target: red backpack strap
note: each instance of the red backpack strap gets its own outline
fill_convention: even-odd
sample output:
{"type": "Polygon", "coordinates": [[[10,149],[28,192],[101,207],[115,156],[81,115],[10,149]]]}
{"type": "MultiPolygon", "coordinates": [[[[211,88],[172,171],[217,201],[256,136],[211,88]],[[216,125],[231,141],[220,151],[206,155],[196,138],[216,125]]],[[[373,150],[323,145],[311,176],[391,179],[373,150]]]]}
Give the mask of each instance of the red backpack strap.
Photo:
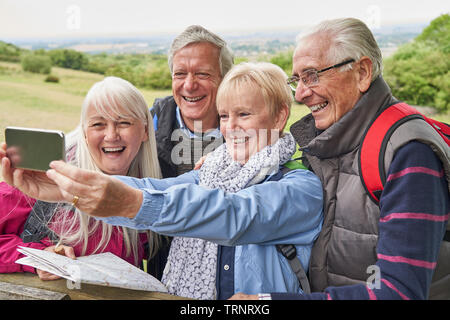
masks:
{"type": "Polygon", "coordinates": [[[446,124],[430,118],[428,118],[424,116],[425,121],[428,123],[437,131],[447,144],[448,145],[450,146],[450,126],[446,124]]]}
{"type": "Polygon", "coordinates": [[[359,155],[359,170],[361,182],[372,200],[378,205],[379,199],[385,183],[386,177],[386,173],[384,165],[384,159],[387,143],[395,129],[406,121],[417,118],[425,118],[417,110],[404,103],[398,103],[384,109],[376,118],[366,131],[363,137],[359,155]]]}

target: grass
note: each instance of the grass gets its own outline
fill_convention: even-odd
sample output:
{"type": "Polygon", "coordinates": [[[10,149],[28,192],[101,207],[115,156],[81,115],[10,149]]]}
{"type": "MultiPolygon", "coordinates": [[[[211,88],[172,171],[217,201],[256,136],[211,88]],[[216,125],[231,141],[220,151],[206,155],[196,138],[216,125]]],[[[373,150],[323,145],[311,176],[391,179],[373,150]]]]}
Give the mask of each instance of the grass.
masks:
{"type": "MultiPolygon", "coordinates": [[[[47,76],[22,71],[20,64],[4,62],[0,62],[0,141],[4,141],[4,130],[6,126],[14,126],[61,130],[66,133],[74,129],[79,122],[81,106],[85,95],[91,86],[104,78],[102,75],[74,70],[52,67],[52,75],[59,77],[59,83],[48,83],[44,81],[47,76]]],[[[156,98],[171,95],[171,90],[154,90],[140,89],[150,107],[156,98]]],[[[299,119],[308,112],[307,108],[297,104],[293,104],[291,115],[287,128],[294,122],[299,119]]]]}
{"type": "MultiPolygon", "coordinates": [[[[105,77],[98,74],[54,67],[52,69],[52,75],[59,77],[59,83],[49,83],[44,81],[46,75],[24,72],[18,63],[0,62],[0,141],[4,141],[4,130],[6,126],[14,126],[61,130],[66,133],[74,129],[79,122],[81,106],[85,95],[94,83],[101,80],[105,77]]],[[[293,103],[286,130],[297,120],[309,113],[309,109],[302,105],[293,103]]],[[[156,98],[171,95],[171,90],[154,90],[140,89],[150,107],[156,98]]],[[[445,114],[438,114],[431,117],[450,124],[450,111],[445,114]]],[[[298,150],[295,156],[299,156],[298,150]]]]}
{"type": "MultiPolygon", "coordinates": [[[[51,73],[59,78],[59,83],[48,83],[44,81],[46,75],[35,74],[22,71],[21,66],[15,63],[0,62],[0,141],[4,141],[4,130],[6,126],[15,126],[61,130],[66,133],[74,129],[79,122],[81,106],[85,95],[93,84],[103,79],[103,75],[54,67],[51,73]]],[[[141,89],[143,94],[149,106],[153,104],[154,99],[172,94],[169,90],[156,91],[141,89]]]]}

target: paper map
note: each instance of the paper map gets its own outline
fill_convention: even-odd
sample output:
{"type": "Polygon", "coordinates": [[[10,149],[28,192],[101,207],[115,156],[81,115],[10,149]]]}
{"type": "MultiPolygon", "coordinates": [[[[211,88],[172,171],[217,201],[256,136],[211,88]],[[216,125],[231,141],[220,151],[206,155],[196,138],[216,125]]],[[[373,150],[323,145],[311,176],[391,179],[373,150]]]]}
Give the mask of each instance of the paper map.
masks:
{"type": "Polygon", "coordinates": [[[41,270],[49,272],[74,282],[124,288],[138,290],[163,292],[167,292],[167,288],[159,281],[149,274],[111,253],[103,253],[79,257],[75,260],[69,258],[49,251],[23,247],[20,247],[16,250],[27,256],[17,260],[16,263],[31,266],[41,270]]]}

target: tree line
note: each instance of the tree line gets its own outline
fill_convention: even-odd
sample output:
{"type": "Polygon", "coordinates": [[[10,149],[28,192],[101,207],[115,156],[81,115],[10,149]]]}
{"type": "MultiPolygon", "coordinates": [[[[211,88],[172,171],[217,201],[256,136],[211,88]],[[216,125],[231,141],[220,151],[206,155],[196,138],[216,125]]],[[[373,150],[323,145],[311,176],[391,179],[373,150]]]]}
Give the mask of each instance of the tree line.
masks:
{"type": "Polygon", "coordinates": [[[402,46],[390,57],[384,61],[384,77],[390,86],[395,97],[399,99],[414,105],[429,106],[436,108],[439,112],[444,112],[450,109],[450,14],[444,14],[435,19],[412,42],[402,46]]]}
{"type": "MultiPolygon", "coordinates": [[[[50,74],[52,65],[53,66],[102,74],[106,76],[114,75],[126,79],[138,87],[153,89],[167,89],[171,87],[171,76],[167,64],[167,59],[165,55],[149,54],[110,54],[102,53],[93,55],[80,52],[70,49],[59,49],[47,50],[40,49],[37,50],[21,52],[19,59],[22,65],[23,70],[33,72],[45,74],[50,74]]],[[[10,57],[9,61],[14,61],[10,57]]],[[[0,53],[0,60],[2,55],[0,53]]]]}

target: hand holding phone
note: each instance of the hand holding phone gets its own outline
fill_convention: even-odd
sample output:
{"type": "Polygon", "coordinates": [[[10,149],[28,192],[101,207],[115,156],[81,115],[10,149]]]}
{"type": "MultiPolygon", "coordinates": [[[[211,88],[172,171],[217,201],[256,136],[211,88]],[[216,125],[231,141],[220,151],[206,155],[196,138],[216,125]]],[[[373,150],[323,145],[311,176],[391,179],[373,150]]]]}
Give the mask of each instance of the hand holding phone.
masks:
{"type": "Polygon", "coordinates": [[[6,152],[6,156],[10,159],[12,167],[38,171],[45,171],[49,169],[49,163],[54,160],[65,160],[65,143],[64,134],[62,131],[27,128],[11,127],[7,127],[5,130],[5,135],[7,147],[6,152]]]}
{"type": "MultiPolygon", "coordinates": [[[[15,161],[19,160],[28,159],[27,153],[23,153],[23,149],[20,143],[15,143],[15,133],[27,131],[23,133],[26,135],[32,134],[28,131],[37,131],[35,129],[15,128],[9,128],[4,132],[8,142],[12,145],[12,149],[5,143],[0,144],[1,175],[4,181],[10,185],[16,187],[25,194],[33,198],[51,202],[59,202],[65,200],[56,184],[52,180],[48,178],[45,171],[49,166],[49,159],[44,160],[45,165],[36,167],[36,162],[29,166],[24,163],[15,164],[18,166],[27,168],[24,170],[13,166],[8,155],[15,161]],[[9,134],[15,131],[12,135],[9,134]]],[[[47,151],[35,147],[45,145],[49,141],[46,139],[38,139],[37,144],[31,147],[24,146],[29,150],[38,154],[42,154],[47,151]]],[[[64,153],[64,140],[58,132],[58,137],[56,144],[51,143],[51,145],[64,153]]],[[[61,159],[57,156],[52,158],[61,159]]],[[[31,140],[25,139],[29,142],[31,140]]]]}

